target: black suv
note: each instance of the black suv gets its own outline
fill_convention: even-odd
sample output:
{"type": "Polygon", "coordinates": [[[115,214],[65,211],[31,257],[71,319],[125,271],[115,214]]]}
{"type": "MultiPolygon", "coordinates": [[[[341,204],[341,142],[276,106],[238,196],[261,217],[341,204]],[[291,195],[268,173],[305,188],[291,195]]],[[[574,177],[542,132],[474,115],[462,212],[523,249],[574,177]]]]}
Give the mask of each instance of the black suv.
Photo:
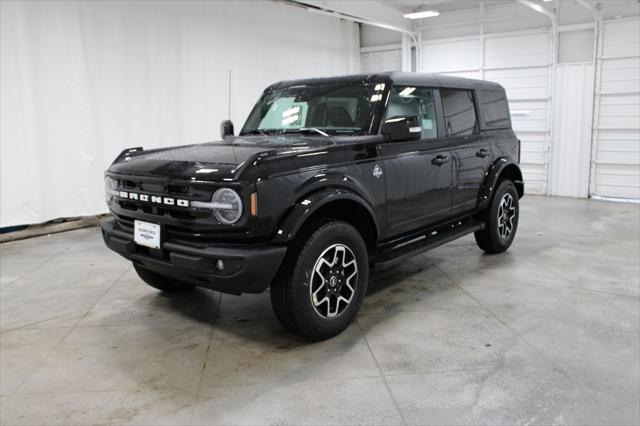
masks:
{"type": "Polygon", "coordinates": [[[355,317],[366,292],[370,269],[378,270],[472,232],[480,248],[489,253],[500,253],[511,245],[518,226],[519,199],[525,191],[519,163],[520,143],[513,131],[504,88],[492,82],[405,72],[279,82],[267,88],[253,109],[239,135],[235,136],[230,120],[221,124],[222,141],[153,150],[134,148],[123,151],[105,173],[107,203],[113,216],[101,224],[106,245],[132,262],[141,279],[164,292],[184,292],[198,286],[233,294],[262,292],[270,288],[274,312],[285,327],[315,341],[339,334],[355,317]]]}

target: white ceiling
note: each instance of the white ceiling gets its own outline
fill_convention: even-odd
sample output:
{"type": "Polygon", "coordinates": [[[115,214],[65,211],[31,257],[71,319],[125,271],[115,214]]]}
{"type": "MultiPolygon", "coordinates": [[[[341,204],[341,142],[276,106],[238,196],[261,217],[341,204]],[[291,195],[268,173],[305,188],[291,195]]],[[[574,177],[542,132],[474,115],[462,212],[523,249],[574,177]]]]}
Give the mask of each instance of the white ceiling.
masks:
{"type": "MultiPolygon", "coordinates": [[[[422,7],[429,10],[436,10],[440,12],[444,12],[479,7],[481,1],[477,0],[393,0],[391,1],[385,1],[386,4],[404,13],[408,13],[422,7]]],[[[510,1],[500,0],[487,0],[483,2],[486,6],[498,4],[510,3],[510,1]]]]}

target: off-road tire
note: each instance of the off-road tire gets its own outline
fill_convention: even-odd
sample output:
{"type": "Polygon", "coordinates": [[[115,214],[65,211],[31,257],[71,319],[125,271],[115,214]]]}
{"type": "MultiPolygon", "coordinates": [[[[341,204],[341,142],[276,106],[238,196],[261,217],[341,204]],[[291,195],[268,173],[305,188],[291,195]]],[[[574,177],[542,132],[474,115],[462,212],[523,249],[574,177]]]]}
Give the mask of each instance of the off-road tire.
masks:
{"type": "Polygon", "coordinates": [[[195,286],[157,273],[146,269],[134,263],[134,268],[136,272],[143,281],[152,287],[167,293],[184,293],[193,290],[195,286]]]}
{"type": "MultiPolygon", "coordinates": [[[[312,341],[321,341],[332,337],[340,333],[354,320],[366,294],[369,270],[367,249],[363,238],[355,228],[346,222],[331,220],[322,220],[304,228],[290,247],[280,270],[271,287],[271,300],[275,314],[284,327],[293,332],[299,334],[312,341]],[[342,311],[333,317],[325,316],[318,310],[331,309],[331,304],[318,306],[313,297],[311,285],[317,285],[318,275],[314,275],[314,271],[323,254],[333,256],[328,250],[333,250],[343,254],[340,263],[344,264],[347,257],[355,259],[356,274],[355,280],[349,281],[337,271],[337,276],[343,284],[347,281],[352,287],[355,283],[352,294],[347,286],[340,290],[352,295],[348,303],[340,301],[335,309],[336,313],[342,305],[342,311]],[[348,252],[342,248],[347,247],[348,252]]],[[[327,263],[323,267],[333,270],[327,263]]],[[[347,267],[350,275],[352,265],[347,267]]],[[[336,271],[341,266],[336,263],[336,271]]],[[[327,292],[330,287],[327,283],[327,292]]],[[[335,292],[338,288],[332,288],[335,292]]]]}
{"type": "Polygon", "coordinates": [[[495,254],[503,252],[509,248],[513,242],[517,230],[519,215],[519,202],[518,193],[514,183],[507,179],[500,182],[488,207],[482,216],[486,226],[483,230],[475,232],[475,239],[479,247],[487,253],[491,254],[495,254]],[[511,224],[510,230],[505,237],[505,227],[503,212],[507,210],[511,211],[512,207],[514,210],[507,219],[507,224],[511,224]],[[509,204],[511,208],[505,208],[509,204]]]}

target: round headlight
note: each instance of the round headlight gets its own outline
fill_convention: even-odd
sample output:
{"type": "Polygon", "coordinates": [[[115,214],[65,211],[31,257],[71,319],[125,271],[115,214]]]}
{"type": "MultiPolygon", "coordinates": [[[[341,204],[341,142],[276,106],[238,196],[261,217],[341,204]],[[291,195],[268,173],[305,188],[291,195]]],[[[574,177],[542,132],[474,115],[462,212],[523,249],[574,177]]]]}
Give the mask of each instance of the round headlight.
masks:
{"type": "Polygon", "coordinates": [[[105,196],[107,204],[108,204],[112,201],[113,195],[116,191],[117,187],[117,181],[112,178],[107,176],[106,178],[105,176],[105,196]]]}
{"type": "Polygon", "coordinates": [[[227,224],[232,224],[238,221],[242,215],[242,201],[239,195],[233,190],[229,188],[221,188],[214,192],[212,199],[212,209],[215,217],[220,223],[227,224]]]}

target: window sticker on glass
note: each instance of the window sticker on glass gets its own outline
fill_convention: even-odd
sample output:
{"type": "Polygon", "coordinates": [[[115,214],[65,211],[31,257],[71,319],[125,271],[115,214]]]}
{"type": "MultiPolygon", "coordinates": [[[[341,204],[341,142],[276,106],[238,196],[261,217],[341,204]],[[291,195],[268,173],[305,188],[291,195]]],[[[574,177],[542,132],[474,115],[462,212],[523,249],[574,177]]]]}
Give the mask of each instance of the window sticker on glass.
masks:
{"type": "Polygon", "coordinates": [[[300,120],[300,110],[301,110],[300,106],[293,106],[282,113],[282,125],[284,126],[294,124],[294,123],[299,124],[300,120]]]}
{"type": "Polygon", "coordinates": [[[404,97],[406,97],[412,94],[416,89],[415,87],[407,87],[405,88],[399,92],[399,96],[404,97]]]}
{"type": "Polygon", "coordinates": [[[433,124],[432,120],[428,119],[422,119],[422,129],[426,129],[431,130],[433,129],[433,124]]]}

